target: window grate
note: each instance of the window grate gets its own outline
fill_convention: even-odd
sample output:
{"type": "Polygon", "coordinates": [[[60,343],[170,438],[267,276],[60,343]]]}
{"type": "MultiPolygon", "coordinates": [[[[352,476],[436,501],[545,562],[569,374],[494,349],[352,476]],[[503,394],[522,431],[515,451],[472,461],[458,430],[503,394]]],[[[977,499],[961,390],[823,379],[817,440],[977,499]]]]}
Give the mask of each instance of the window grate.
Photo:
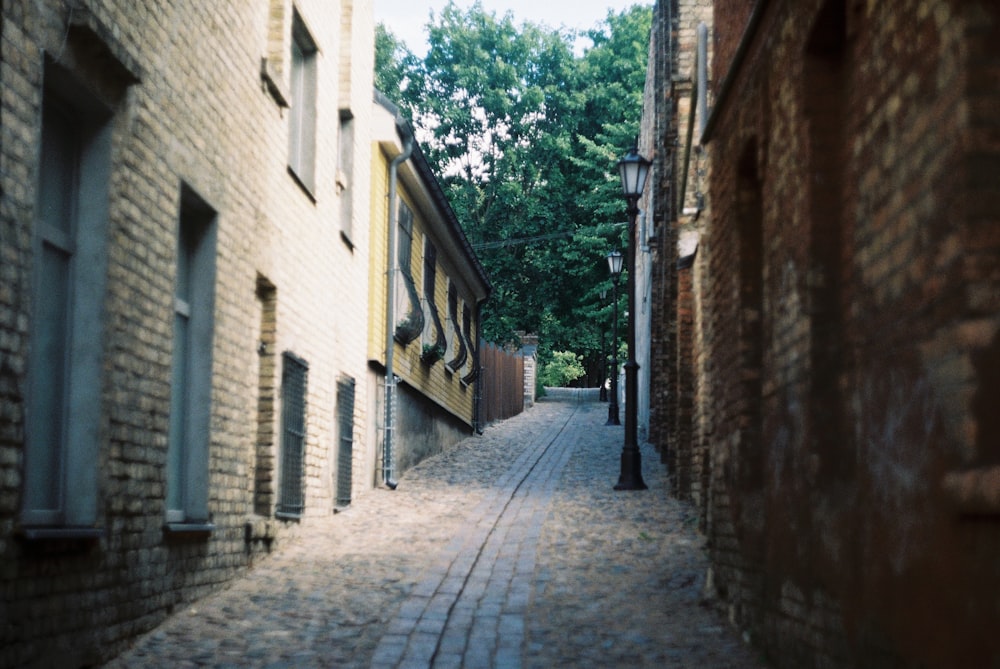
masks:
{"type": "Polygon", "coordinates": [[[337,413],[339,438],[337,462],[336,497],[336,505],[341,506],[348,506],[351,500],[354,416],[355,388],[355,379],[348,377],[341,377],[337,384],[337,413]]]}
{"type": "Polygon", "coordinates": [[[306,362],[286,351],[283,355],[282,388],[282,430],[280,487],[277,511],[279,516],[300,517],[304,508],[304,488],[303,484],[304,468],[306,397],[306,387],[308,366],[306,362]]]}

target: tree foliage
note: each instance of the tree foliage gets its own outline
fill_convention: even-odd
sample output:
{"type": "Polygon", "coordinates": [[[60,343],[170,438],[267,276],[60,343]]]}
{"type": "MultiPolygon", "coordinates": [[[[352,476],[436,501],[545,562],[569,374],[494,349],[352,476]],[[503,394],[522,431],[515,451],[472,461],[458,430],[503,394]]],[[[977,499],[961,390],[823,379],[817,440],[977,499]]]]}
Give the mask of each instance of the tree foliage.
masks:
{"type": "Polygon", "coordinates": [[[516,330],[539,333],[542,363],[551,359],[552,351],[574,351],[584,356],[592,368],[599,367],[602,332],[610,326],[610,308],[597,295],[609,286],[605,255],[625,242],[624,207],[615,164],[637,136],[652,11],[649,6],[636,6],[617,13],[610,11],[603,22],[583,35],[593,43],[580,54],[573,53],[577,33],[526,23],[516,25],[511,13],[500,16],[477,3],[464,10],[451,2],[427,22],[429,50],[419,59],[381,25],[376,34],[376,84],[413,119],[421,146],[439,176],[454,210],[494,284],[494,294],[484,310],[484,335],[497,343],[516,338],[516,330]]]}
{"type": "Polygon", "coordinates": [[[545,387],[564,387],[585,374],[580,355],[567,351],[554,351],[550,360],[539,368],[539,381],[545,387]]]}

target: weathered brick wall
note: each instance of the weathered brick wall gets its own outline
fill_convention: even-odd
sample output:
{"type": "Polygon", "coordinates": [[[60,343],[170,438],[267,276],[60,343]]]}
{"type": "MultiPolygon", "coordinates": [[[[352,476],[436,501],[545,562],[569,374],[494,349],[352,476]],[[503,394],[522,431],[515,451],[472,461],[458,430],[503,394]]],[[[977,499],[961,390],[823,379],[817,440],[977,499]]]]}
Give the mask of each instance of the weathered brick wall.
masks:
{"type": "MultiPolygon", "coordinates": [[[[704,349],[698,375],[701,438],[711,451],[710,497],[705,524],[710,535],[715,584],[737,621],[780,667],[990,666],[1000,661],[993,632],[1000,621],[1000,567],[993,557],[1000,545],[995,410],[1000,314],[1000,221],[996,65],[1000,52],[1000,9],[986,1],[912,0],[896,3],[815,0],[769,4],[719,115],[711,139],[711,207],[696,268],[705,269],[700,294],[704,349]]],[[[725,76],[746,22],[745,3],[716,2],[716,77],[725,76]]]]}
{"type": "MultiPolygon", "coordinates": [[[[245,542],[245,524],[251,521],[259,538],[279,539],[291,530],[273,519],[273,501],[263,490],[279,440],[280,353],[289,350],[309,362],[305,467],[305,517],[332,514],[337,374],[365,379],[367,230],[356,223],[350,245],[339,233],[342,199],[354,198],[353,212],[367,215],[369,148],[365,126],[370,111],[372,18],[368,1],[346,5],[309,0],[295,2],[320,50],[318,68],[316,186],[311,198],[288,174],[288,117],[261,83],[261,56],[287,59],[289,32],[278,30],[279,46],[275,51],[269,11],[276,9],[290,22],[291,2],[227,1],[148,7],[129,2],[3,2],[0,90],[2,117],[0,216],[0,356],[0,665],[76,666],[104,661],[134,636],[161,621],[170,611],[234,577],[263,550],[264,542],[245,542]],[[46,56],[101,98],[116,87],[126,92],[113,100],[103,372],[91,390],[101,396],[96,541],[29,541],[20,537],[27,346],[32,326],[31,286],[39,136],[46,56]],[[217,231],[207,507],[214,530],[207,536],[173,539],[163,530],[179,201],[182,183],[215,210],[217,231]],[[338,193],[336,175],[342,154],[336,129],[343,110],[354,113],[357,187],[338,193]],[[349,51],[340,50],[345,23],[355,30],[349,51]],[[279,361],[262,362],[259,342],[279,361]],[[254,296],[266,284],[271,306],[254,296]]],[[[366,399],[356,401],[356,441],[365,439],[366,399]]]]}
{"type": "Polygon", "coordinates": [[[647,225],[652,227],[655,236],[649,243],[649,253],[644,259],[651,264],[649,272],[649,413],[648,441],[659,450],[662,462],[667,462],[670,416],[672,347],[674,314],[672,310],[673,298],[672,240],[674,233],[671,223],[673,190],[672,180],[675,145],[675,131],[671,123],[671,111],[674,105],[671,93],[672,27],[673,3],[660,1],[654,5],[641,132],[646,148],[653,161],[647,187],[649,197],[646,207],[647,225]]]}
{"type": "Polygon", "coordinates": [[[728,67],[736,51],[746,25],[755,5],[760,4],[758,0],[712,0],[715,29],[712,34],[712,45],[716,57],[713,62],[710,78],[713,85],[713,90],[717,91],[721,85],[728,72],[728,67]]]}
{"type": "Polygon", "coordinates": [[[683,498],[690,497],[695,460],[694,411],[696,377],[692,374],[697,341],[693,311],[693,288],[687,284],[697,276],[690,268],[683,276],[678,273],[677,261],[696,251],[701,212],[692,213],[695,207],[705,202],[698,197],[707,187],[708,157],[698,150],[699,134],[695,124],[690,150],[687,145],[694,87],[698,24],[703,22],[710,29],[712,21],[712,3],[708,0],[672,0],[656,4],[653,38],[658,45],[652,52],[658,72],[647,84],[647,95],[655,95],[654,119],[648,119],[646,123],[656,126],[659,140],[654,185],[655,191],[653,216],[659,232],[653,252],[652,320],[651,337],[652,358],[650,441],[660,450],[662,461],[670,467],[675,494],[683,498]],[[687,175],[684,203],[679,203],[686,168],[687,175]],[[685,251],[680,249],[681,236],[686,239],[685,251]]]}

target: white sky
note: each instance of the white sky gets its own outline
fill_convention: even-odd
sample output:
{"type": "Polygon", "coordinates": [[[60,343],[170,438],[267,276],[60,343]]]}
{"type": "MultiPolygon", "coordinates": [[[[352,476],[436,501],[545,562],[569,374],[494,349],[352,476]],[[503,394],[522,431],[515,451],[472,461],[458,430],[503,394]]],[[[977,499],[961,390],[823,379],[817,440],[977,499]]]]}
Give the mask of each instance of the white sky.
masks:
{"type": "MultiPolygon", "coordinates": [[[[544,24],[554,28],[565,27],[576,30],[584,30],[592,28],[606,17],[609,9],[620,12],[636,4],[651,5],[653,0],[482,0],[483,7],[501,17],[508,11],[512,12],[516,26],[526,21],[538,24],[544,24]]],[[[412,52],[422,56],[426,50],[426,28],[431,8],[438,15],[448,0],[374,0],[375,22],[384,22],[390,31],[405,42],[412,52]]],[[[471,6],[474,0],[456,0],[456,4],[463,9],[471,6]]]]}

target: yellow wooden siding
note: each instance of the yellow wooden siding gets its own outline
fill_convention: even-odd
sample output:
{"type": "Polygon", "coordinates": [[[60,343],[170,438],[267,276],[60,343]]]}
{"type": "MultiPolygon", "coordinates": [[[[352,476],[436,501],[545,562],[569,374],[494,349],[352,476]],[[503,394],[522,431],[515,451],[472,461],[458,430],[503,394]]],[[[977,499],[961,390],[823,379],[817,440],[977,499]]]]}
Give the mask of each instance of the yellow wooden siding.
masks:
{"type": "MultiPolygon", "coordinates": [[[[396,373],[409,385],[418,390],[432,401],[440,405],[465,422],[471,424],[473,400],[473,389],[461,383],[461,374],[452,374],[446,371],[443,359],[431,365],[421,362],[420,358],[426,338],[422,336],[405,347],[396,344],[395,365],[396,373]]],[[[424,253],[427,230],[426,219],[410,200],[405,188],[400,188],[400,196],[414,212],[414,226],[411,271],[413,280],[423,298],[424,253]]],[[[443,303],[447,307],[446,287],[442,293],[442,286],[447,286],[446,265],[440,261],[442,256],[440,246],[435,244],[439,251],[434,291],[436,303],[439,309],[443,303]],[[445,296],[441,302],[441,294],[445,296]]]]}
{"type": "MultiPolygon", "coordinates": [[[[388,262],[387,234],[388,216],[388,174],[390,159],[378,146],[373,149],[370,247],[372,252],[369,273],[370,297],[368,355],[370,360],[385,364],[386,269],[388,262]]],[[[474,389],[462,383],[461,379],[473,369],[471,350],[464,368],[453,373],[446,372],[444,363],[448,356],[432,365],[428,365],[420,361],[425,337],[421,336],[406,346],[394,343],[394,373],[410,386],[466,423],[471,425],[474,389]]],[[[413,245],[411,252],[411,275],[418,292],[423,299],[424,252],[427,227],[426,218],[414,204],[401,179],[397,184],[397,196],[408,205],[414,214],[413,245]]],[[[438,253],[435,276],[434,299],[443,323],[448,316],[447,287],[456,266],[455,259],[445,259],[441,244],[434,243],[438,253]]],[[[458,323],[461,327],[461,308],[466,299],[460,294],[458,323]]],[[[449,347],[449,355],[455,349],[449,347]]]]}

